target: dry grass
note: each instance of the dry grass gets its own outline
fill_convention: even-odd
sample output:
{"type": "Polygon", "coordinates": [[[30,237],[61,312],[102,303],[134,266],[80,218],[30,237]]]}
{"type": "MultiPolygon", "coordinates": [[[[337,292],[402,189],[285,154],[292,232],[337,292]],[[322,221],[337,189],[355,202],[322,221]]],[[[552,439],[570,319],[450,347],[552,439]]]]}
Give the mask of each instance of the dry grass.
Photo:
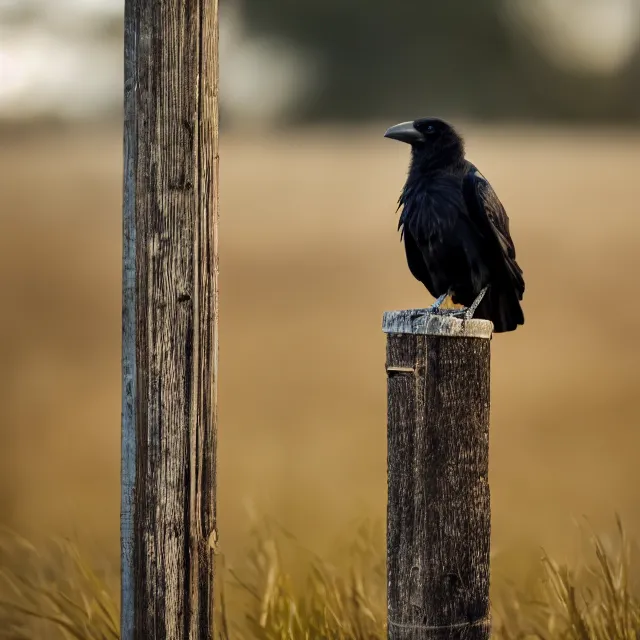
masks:
{"type": "Polygon", "coordinates": [[[119,636],[119,612],[114,599],[115,591],[114,586],[105,576],[98,573],[82,558],[76,546],[65,540],[52,541],[40,549],[25,539],[10,532],[4,532],[0,540],[0,639],[5,640],[30,640],[50,638],[55,634],[65,639],[84,640],[117,640],[119,636]]]}
{"type": "MultiPolygon", "coordinates": [[[[382,547],[382,530],[368,525],[360,527],[351,545],[340,554],[343,560],[334,564],[300,547],[289,533],[267,521],[252,531],[253,544],[242,566],[235,570],[218,563],[224,578],[219,583],[217,633],[220,640],[384,640],[385,636],[385,572],[382,547]]],[[[585,557],[576,569],[557,563],[545,554],[525,589],[501,582],[493,586],[494,639],[501,640],[636,640],[640,631],[640,604],[638,586],[632,579],[636,568],[631,546],[619,521],[617,541],[612,546],[592,532],[588,544],[592,557],[585,557]]],[[[4,569],[0,575],[0,639],[35,640],[58,637],[76,640],[118,640],[118,613],[112,588],[93,571],[68,541],[43,552],[16,536],[4,536],[3,553],[20,556],[20,569],[4,569]]]]}

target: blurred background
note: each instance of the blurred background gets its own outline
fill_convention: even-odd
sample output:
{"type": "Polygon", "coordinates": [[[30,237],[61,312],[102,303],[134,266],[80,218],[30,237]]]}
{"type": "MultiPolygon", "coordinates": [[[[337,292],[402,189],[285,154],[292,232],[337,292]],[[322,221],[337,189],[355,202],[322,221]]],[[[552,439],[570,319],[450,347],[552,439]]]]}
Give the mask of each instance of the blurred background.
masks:
{"type": "MultiPolygon", "coordinates": [[[[638,406],[640,232],[637,176],[640,163],[640,3],[636,0],[417,0],[394,3],[381,0],[221,0],[221,128],[219,513],[222,545],[232,562],[242,553],[251,511],[276,517],[310,547],[321,551],[360,518],[384,519],[386,499],[386,389],[382,311],[430,305],[431,299],[409,273],[397,231],[396,203],[408,164],[408,148],[382,138],[389,124],[431,114],[452,120],[466,137],[469,156],[490,180],[507,208],[526,284],[524,328],[494,338],[492,356],[491,475],[494,547],[505,554],[542,545],[556,553],[572,553],[575,543],[574,519],[586,515],[597,527],[610,528],[617,510],[633,534],[640,524],[639,487],[640,413],[638,406]]],[[[88,552],[117,567],[119,516],[123,19],[122,0],[0,0],[0,522],[28,536],[73,535],[88,552]]]]}

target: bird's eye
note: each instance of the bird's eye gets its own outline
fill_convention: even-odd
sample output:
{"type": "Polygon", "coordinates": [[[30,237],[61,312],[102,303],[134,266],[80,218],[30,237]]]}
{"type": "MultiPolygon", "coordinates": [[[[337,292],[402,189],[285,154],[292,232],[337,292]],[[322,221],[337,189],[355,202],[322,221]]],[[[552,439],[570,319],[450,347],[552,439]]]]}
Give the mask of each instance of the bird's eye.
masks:
{"type": "Polygon", "coordinates": [[[431,134],[435,132],[435,127],[432,125],[428,125],[426,128],[425,132],[428,134],[431,134]]]}

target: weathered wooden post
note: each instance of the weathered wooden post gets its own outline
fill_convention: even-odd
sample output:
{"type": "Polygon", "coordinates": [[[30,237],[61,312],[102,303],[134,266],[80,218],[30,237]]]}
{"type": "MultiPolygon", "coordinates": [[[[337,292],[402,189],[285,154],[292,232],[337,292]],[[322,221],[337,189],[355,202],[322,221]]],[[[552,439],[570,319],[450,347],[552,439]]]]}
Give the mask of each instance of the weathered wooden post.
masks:
{"type": "Polygon", "coordinates": [[[123,247],[123,369],[121,547],[122,551],[121,640],[181,639],[204,640],[213,639],[213,548],[217,537],[215,500],[216,478],[217,265],[218,0],[125,0],[125,83],[123,247]]]}
{"type": "Polygon", "coordinates": [[[388,514],[387,537],[388,603],[388,638],[392,640],[489,639],[491,630],[489,593],[490,503],[488,471],[490,342],[493,324],[484,320],[461,320],[442,313],[433,315],[425,310],[390,311],[384,314],[383,329],[387,335],[388,417],[388,514]]]}

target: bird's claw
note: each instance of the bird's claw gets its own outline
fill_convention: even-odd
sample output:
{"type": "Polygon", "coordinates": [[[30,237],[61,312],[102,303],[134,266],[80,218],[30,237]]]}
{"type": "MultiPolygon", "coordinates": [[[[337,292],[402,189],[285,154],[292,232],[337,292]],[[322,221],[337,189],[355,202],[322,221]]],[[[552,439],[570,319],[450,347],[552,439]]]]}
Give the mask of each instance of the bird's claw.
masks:
{"type": "Polygon", "coordinates": [[[489,287],[484,287],[474,301],[470,307],[465,310],[465,320],[471,320],[477,308],[482,301],[489,287]]]}
{"type": "Polygon", "coordinates": [[[444,315],[456,318],[462,318],[465,320],[469,320],[473,319],[474,314],[488,290],[488,287],[484,287],[481,291],[470,307],[464,307],[460,309],[441,309],[440,306],[450,294],[450,291],[440,296],[431,306],[426,309],[427,313],[439,315],[444,315]]]}
{"type": "Polygon", "coordinates": [[[430,310],[442,315],[446,315],[451,317],[464,319],[465,321],[472,320],[476,310],[482,301],[489,287],[485,287],[476,298],[470,307],[466,307],[455,309],[441,309],[437,308],[433,310],[434,304],[430,310]]]}
{"type": "Polygon", "coordinates": [[[427,313],[434,314],[445,314],[450,310],[444,310],[440,308],[441,305],[450,294],[450,292],[448,292],[436,298],[438,299],[430,306],[426,309],[427,313]]]}

